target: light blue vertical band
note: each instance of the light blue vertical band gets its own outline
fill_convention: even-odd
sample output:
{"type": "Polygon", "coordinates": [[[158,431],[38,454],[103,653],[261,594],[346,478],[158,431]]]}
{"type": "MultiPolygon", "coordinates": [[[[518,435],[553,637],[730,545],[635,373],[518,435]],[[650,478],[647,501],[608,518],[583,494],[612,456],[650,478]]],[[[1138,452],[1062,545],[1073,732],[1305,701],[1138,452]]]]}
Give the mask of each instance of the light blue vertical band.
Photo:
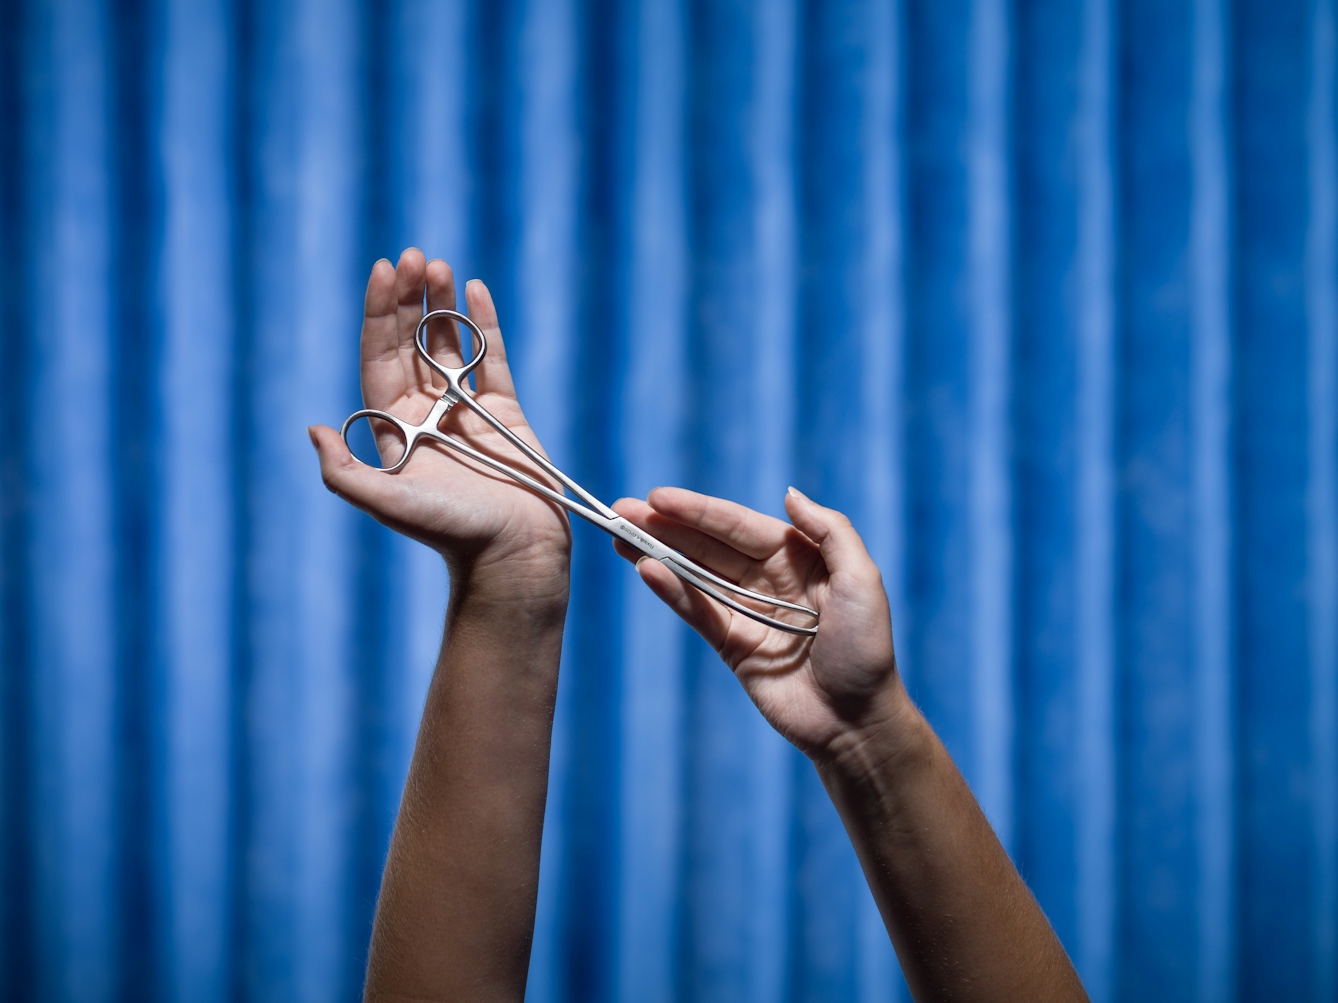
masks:
{"type": "Polygon", "coordinates": [[[1083,5],[1079,87],[1080,146],[1077,158],[1079,203],[1076,276],[1079,284],[1075,379],[1076,504],[1074,554],[1076,713],[1075,737],[1078,785],[1075,801],[1076,940],[1071,952],[1093,1003],[1111,1003],[1115,998],[1117,875],[1116,793],[1117,653],[1115,649],[1116,527],[1115,433],[1117,380],[1115,258],[1115,172],[1112,167],[1116,46],[1112,0],[1088,0],[1083,5]]]}
{"type": "MultiPolygon", "coordinates": [[[[504,287],[500,303],[517,390],[531,425],[539,430],[550,457],[572,472],[582,449],[574,434],[579,426],[574,396],[581,303],[580,281],[582,172],[585,152],[581,139],[580,10],[572,0],[522,0],[508,9],[507,69],[515,82],[499,126],[508,132],[505,148],[514,159],[504,166],[513,188],[500,191],[514,216],[514,227],[505,250],[505,268],[493,284],[504,287]]],[[[582,870],[582,839],[592,821],[581,800],[583,786],[574,776],[598,710],[588,714],[597,666],[575,631],[568,631],[563,656],[567,670],[557,705],[534,951],[532,957],[530,999],[559,1001],[602,994],[575,974],[585,969],[584,960],[571,957],[602,941],[605,903],[584,880],[590,872],[582,870]],[[582,888],[580,908],[570,896],[582,888]]],[[[478,245],[502,236],[475,232],[478,245]]],[[[607,986],[607,974],[600,970],[597,986],[607,986]]],[[[496,89],[502,77],[496,75],[489,84],[496,89]]]]}
{"type": "Polygon", "coordinates": [[[233,862],[232,709],[234,705],[236,550],[235,464],[237,321],[234,299],[235,223],[228,206],[236,190],[234,147],[229,126],[234,110],[234,50],[226,5],[172,2],[161,5],[163,42],[159,90],[163,205],[162,244],[156,274],[162,336],[158,396],[160,458],[157,470],[161,515],[156,524],[156,618],[161,625],[157,655],[163,706],[159,807],[164,821],[158,945],[165,976],[157,988],[164,999],[221,1001],[229,997],[236,958],[233,952],[233,862]]]}
{"type": "MultiPolygon", "coordinates": [[[[763,347],[758,321],[759,259],[757,151],[760,109],[780,94],[762,95],[759,87],[788,83],[784,75],[763,74],[768,50],[786,38],[774,27],[767,35],[758,32],[760,6],[748,0],[688,5],[689,54],[693,71],[686,82],[689,102],[687,159],[690,294],[685,483],[698,490],[759,502],[759,468],[768,458],[751,437],[751,418],[775,389],[759,387],[760,359],[783,350],[776,344],[763,347]],[[737,208],[726,220],[717,209],[726,203],[737,208]]],[[[757,856],[768,838],[784,840],[789,832],[762,832],[762,818],[773,819],[778,777],[760,773],[765,737],[754,726],[747,698],[713,653],[696,638],[689,642],[685,691],[688,701],[685,735],[685,903],[680,992],[685,997],[756,1000],[759,986],[784,960],[776,954],[757,955],[757,930],[779,918],[752,914],[763,871],[757,856]]]]}
{"type": "Polygon", "coordinates": [[[1198,998],[1203,1003],[1232,998],[1235,974],[1232,828],[1234,815],[1233,706],[1234,676],[1231,651],[1231,477],[1231,332],[1229,322],[1230,216],[1226,148],[1227,54],[1229,50],[1224,8],[1218,0],[1195,0],[1193,9],[1192,76],[1189,116],[1192,193],[1190,225],[1191,281],[1190,435],[1192,439],[1194,555],[1194,642],[1197,747],[1198,937],[1198,998]]]}
{"type": "Polygon", "coordinates": [[[349,993],[361,978],[346,902],[352,850],[354,678],[352,580],[355,517],[312,477],[314,460],[302,428],[348,408],[357,398],[347,356],[330,349],[361,313],[361,235],[357,221],[362,189],[359,38],[362,25],[354,6],[301,6],[260,11],[253,44],[258,73],[271,84],[255,93],[249,111],[265,134],[247,182],[254,199],[250,235],[249,457],[250,635],[248,718],[250,730],[248,836],[257,846],[247,857],[250,880],[270,894],[251,897],[247,929],[248,991],[259,999],[316,999],[349,993]]]}
{"type": "MultiPolygon", "coordinates": [[[[795,193],[794,150],[801,124],[796,120],[801,6],[793,0],[754,0],[748,27],[754,37],[752,121],[745,123],[746,166],[751,184],[752,287],[742,291],[751,295],[751,373],[755,414],[765,416],[764,429],[752,446],[751,477],[739,499],[760,511],[783,516],[783,494],[794,478],[795,386],[802,368],[797,304],[800,245],[795,193]]],[[[792,876],[797,865],[791,831],[799,795],[795,786],[796,753],[754,714],[739,721],[746,741],[754,800],[749,828],[750,906],[745,933],[746,999],[759,1003],[783,995],[793,971],[792,960],[774,946],[790,943],[793,932],[792,876]]],[[[698,434],[709,434],[709,419],[698,434]]]]}
{"type": "Polygon", "coordinates": [[[116,744],[114,488],[110,432],[112,413],[111,164],[114,156],[109,125],[108,15],[102,3],[33,5],[25,12],[24,135],[28,185],[25,252],[33,275],[26,333],[30,408],[23,433],[27,454],[26,478],[32,493],[26,566],[31,589],[29,626],[32,736],[32,892],[34,907],[35,997],[56,1001],[111,1000],[120,991],[117,866],[116,744]]]}
{"type": "MultiPolygon", "coordinates": [[[[300,849],[295,858],[298,905],[295,932],[304,963],[295,967],[296,997],[313,1001],[355,994],[363,976],[347,903],[355,849],[356,676],[353,571],[357,566],[356,515],[311,474],[310,445],[301,434],[272,432],[275,458],[294,473],[295,524],[292,545],[301,573],[292,580],[295,712],[304,724],[295,751],[301,786],[293,834],[300,849]]],[[[310,0],[293,8],[297,115],[292,185],[296,240],[290,296],[297,312],[291,332],[292,352],[287,361],[302,378],[303,394],[287,400],[288,427],[309,425],[357,400],[346,354],[329,351],[333,333],[347,330],[360,313],[359,284],[364,275],[362,216],[366,163],[362,103],[364,10],[353,0],[332,3],[310,0]]]]}
{"type": "Polygon", "coordinates": [[[1308,346],[1309,480],[1307,493],[1309,614],[1311,691],[1310,740],[1315,771],[1313,785],[1313,838],[1315,865],[1313,932],[1315,968],[1311,998],[1317,1002],[1338,996],[1338,71],[1338,25],[1332,0],[1316,0],[1312,9],[1308,121],[1310,213],[1306,252],[1306,293],[1308,346]]]}
{"type": "MultiPolygon", "coordinates": [[[[626,372],[620,409],[625,491],[643,499],[654,486],[682,481],[681,451],[686,405],[687,318],[683,305],[688,276],[684,162],[686,11],[679,0],[624,4],[624,37],[635,62],[632,120],[623,124],[632,150],[625,227],[618,244],[627,254],[625,337],[626,372]]],[[[678,999],[680,902],[677,890],[683,880],[684,714],[683,680],[686,628],[661,614],[660,605],[635,574],[620,568],[626,624],[622,653],[620,855],[616,999],[665,1003],[678,999]]]]}
{"type": "MultiPolygon", "coordinates": [[[[904,235],[901,94],[901,1],[870,0],[863,4],[861,29],[867,46],[864,107],[856,128],[862,165],[857,195],[863,203],[864,235],[854,267],[858,275],[860,386],[859,394],[862,434],[858,439],[865,482],[861,486],[861,529],[870,554],[881,570],[893,617],[894,637],[905,610],[905,513],[903,421],[904,415],[904,235]]],[[[859,876],[854,876],[858,914],[857,992],[862,1003],[909,999],[878,908],[859,876]]]]}
{"type": "Polygon", "coordinates": [[[1011,35],[1008,4],[1003,0],[973,0],[970,13],[968,52],[969,88],[965,148],[968,219],[967,281],[970,288],[970,401],[969,434],[971,581],[975,756],[966,768],[979,801],[1006,847],[1013,840],[1013,761],[1012,519],[1009,427],[1010,379],[1011,224],[1009,211],[1010,161],[1009,131],[1011,35]]]}

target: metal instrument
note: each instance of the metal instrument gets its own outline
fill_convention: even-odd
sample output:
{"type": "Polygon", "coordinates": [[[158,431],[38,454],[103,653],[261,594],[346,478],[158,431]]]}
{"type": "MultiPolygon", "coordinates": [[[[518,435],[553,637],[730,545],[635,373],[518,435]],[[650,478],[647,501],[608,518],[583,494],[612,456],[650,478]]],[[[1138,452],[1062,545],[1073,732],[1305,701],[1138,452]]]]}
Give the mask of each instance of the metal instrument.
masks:
{"type": "Polygon", "coordinates": [[[589,493],[483,407],[467,388],[464,382],[484,358],[488,346],[483,330],[466,315],[450,309],[427,312],[416,328],[415,343],[419,355],[446,383],[446,389],[420,424],[413,425],[392,414],[376,409],[362,409],[349,416],[340,431],[347,445],[350,428],[360,419],[377,419],[391,425],[404,440],[404,452],[394,463],[380,468],[391,474],[401,470],[421,441],[438,442],[510,478],[534,492],[577,515],[662,564],[685,582],[732,610],[775,629],[801,635],[815,635],[818,627],[792,625],[742,604],[735,595],[773,608],[789,610],[818,620],[817,610],[746,589],[717,575],[639,529],[589,493]],[[438,425],[456,403],[464,404],[576,497],[578,501],[462,441],[441,431],[438,425]],[[443,366],[432,357],[427,346],[427,325],[434,319],[447,319],[466,326],[476,340],[477,348],[472,358],[458,367],[443,366]]]}

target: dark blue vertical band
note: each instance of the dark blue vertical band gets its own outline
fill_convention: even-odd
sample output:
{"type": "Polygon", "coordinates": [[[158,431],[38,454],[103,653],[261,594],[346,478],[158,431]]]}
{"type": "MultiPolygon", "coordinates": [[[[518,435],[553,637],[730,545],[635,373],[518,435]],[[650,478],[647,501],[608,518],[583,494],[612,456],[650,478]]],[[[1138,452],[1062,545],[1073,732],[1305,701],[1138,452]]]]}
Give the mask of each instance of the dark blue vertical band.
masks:
{"type": "Polygon", "coordinates": [[[906,6],[907,299],[907,518],[912,530],[907,539],[907,604],[910,612],[901,647],[914,696],[960,763],[971,764],[976,754],[971,687],[968,495],[969,459],[965,425],[970,391],[968,370],[969,300],[965,290],[969,204],[965,166],[961,157],[968,106],[969,41],[962,27],[970,22],[971,4],[911,2],[906,6]]]}
{"type": "Polygon", "coordinates": [[[1313,784],[1307,721],[1311,698],[1309,624],[1306,609],[1307,330],[1303,265],[1309,217],[1306,111],[1311,26],[1307,3],[1267,4],[1239,3],[1234,31],[1238,283],[1237,287],[1237,502],[1235,531],[1240,564],[1248,569],[1237,586],[1240,689],[1240,989],[1245,998],[1274,994],[1296,999],[1309,998],[1314,970],[1313,941],[1305,934],[1313,908],[1314,872],[1310,815],[1313,784]]]}
{"type": "Polygon", "coordinates": [[[1083,70],[1085,11],[1067,3],[1036,3],[1019,6],[1015,133],[1015,357],[1016,391],[1013,401],[1017,541],[1018,728],[1031,738],[1022,745],[1018,763],[1017,862],[1054,927],[1066,944],[1076,941],[1078,868],[1076,837],[1079,761],[1064,754],[1076,744],[1077,715],[1078,591],[1075,565],[1078,453],[1083,446],[1076,425],[1080,316],[1092,306],[1070,280],[1075,268],[1082,225],[1080,147],[1073,139],[1083,110],[1081,90],[1073,85],[1083,70]]]}
{"type": "Polygon", "coordinates": [[[1187,625],[1193,609],[1191,494],[1189,220],[1192,191],[1186,129],[1191,69],[1191,11],[1188,3],[1135,3],[1125,4],[1120,25],[1121,134],[1139,138],[1120,147],[1120,401],[1118,430],[1121,501],[1119,532],[1120,576],[1118,658],[1122,676],[1121,767],[1121,940],[1120,999],[1187,999],[1195,993],[1196,924],[1195,919],[1194,708],[1191,640],[1187,625]]]}
{"type": "MultiPolygon", "coordinates": [[[[26,515],[28,489],[23,436],[9,435],[0,443],[0,665],[0,799],[0,968],[17,994],[34,995],[33,883],[31,879],[32,834],[28,816],[32,809],[31,685],[28,654],[26,515]]],[[[27,392],[27,333],[24,326],[23,292],[29,285],[31,270],[26,264],[26,178],[24,113],[25,39],[24,11],[18,3],[4,6],[11,28],[0,37],[0,249],[5,260],[15,263],[0,274],[0,345],[11,362],[0,376],[0,419],[8,429],[22,428],[27,392]]]]}
{"type": "MultiPolygon", "coordinates": [[[[799,337],[795,377],[795,448],[799,487],[816,500],[847,513],[886,559],[900,526],[886,472],[893,455],[901,389],[896,380],[903,348],[894,297],[901,288],[892,257],[892,228],[898,224],[892,149],[894,16],[891,4],[855,1],[847,3],[808,3],[800,24],[799,142],[798,203],[800,210],[799,337]]],[[[862,935],[866,914],[874,912],[846,834],[811,766],[805,762],[798,771],[796,844],[795,937],[792,993],[800,1000],[884,998],[896,988],[892,967],[862,935]],[[879,980],[864,975],[882,969],[879,980]]]]}

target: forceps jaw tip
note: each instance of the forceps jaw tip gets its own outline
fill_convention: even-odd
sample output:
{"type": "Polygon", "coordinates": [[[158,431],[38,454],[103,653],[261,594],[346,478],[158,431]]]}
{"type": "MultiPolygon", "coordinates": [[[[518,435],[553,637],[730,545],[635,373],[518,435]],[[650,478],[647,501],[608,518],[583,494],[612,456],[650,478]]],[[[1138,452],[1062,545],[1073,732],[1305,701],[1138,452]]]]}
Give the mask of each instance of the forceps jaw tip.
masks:
{"type": "Polygon", "coordinates": [[[786,608],[819,619],[820,615],[817,611],[805,606],[755,592],[721,578],[694,565],[681,563],[682,558],[669,554],[657,559],[687,584],[729,609],[770,628],[797,635],[814,636],[817,632],[817,624],[807,627],[791,624],[747,606],[738,599],[726,594],[730,592],[776,608],[786,608]]]}

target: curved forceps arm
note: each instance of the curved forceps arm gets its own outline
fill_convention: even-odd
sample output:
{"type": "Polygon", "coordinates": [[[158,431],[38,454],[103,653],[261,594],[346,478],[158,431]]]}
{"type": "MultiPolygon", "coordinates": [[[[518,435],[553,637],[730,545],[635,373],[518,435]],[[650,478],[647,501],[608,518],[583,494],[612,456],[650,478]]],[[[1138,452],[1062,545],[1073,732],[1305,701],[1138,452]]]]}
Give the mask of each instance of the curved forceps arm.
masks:
{"type": "Polygon", "coordinates": [[[609,518],[615,517],[615,513],[572,479],[475,400],[463,382],[482,360],[487,350],[487,340],[482,328],[467,315],[451,309],[438,309],[424,314],[415,331],[415,346],[421,358],[446,381],[448,389],[442,398],[448,408],[456,402],[462,402],[546,473],[558,481],[587,505],[609,518]],[[473,358],[460,367],[445,367],[431,356],[426,338],[428,323],[437,318],[446,318],[468,328],[478,343],[473,358]]]}
{"type": "Polygon", "coordinates": [[[422,359],[447,382],[448,387],[423,423],[412,430],[398,419],[395,423],[409,437],[404,455],[394,469],[402,468],[418,438],[432,438],[504,475],[624,541],[646,555],[660,561],[683,580],[730,609],[773,628],[801,635],[816,635],[816,627],[798,627],[753,610],[725,593],[729,592],[774,607],[785,608],[817,618],[819,614],[811,608],[757,593],[717,576],[661,542],[641,532],[582,487],[475,400],[462,381],[479,365],[487,350],[486,335],[474,320],[455,310],[438,310],[425,313],[415,330],[415,346],[422,359]],[[447,410],[457,402],[462,402],[543,471],[578,497],[580,502],[445,433],[436,426],[447,410]],[[473,357],[460,367],[444,367],[431,356],[426,338],[427,325],[433,318],[446,318],[466,326],[478,343],[473,357]]]}
{"type": "MultiPolygon", "coordinates": [[[[818,628],[793,625],[750,608],[725,593],[730,592],[770,606],[788,609],[817,618],[819,614],[811,608],[755,592],[727,580],[700,566],[684,555],[645,533],[611,510],[607,515],[578,502],[527,474],[433,427],[416,426],[417,438],[437,441],[512,479],[523,486],[627,543],[648,557],[659,561],[684,581],[728,608],[767,626],[790,633],[809,636],[815,635],[818,628]]],[[[475,409],[492,422],[496,421],[482,406],[476,404],[475,409]]],[[[542,461],[542,469],[556,471],[551,462],[542,461]]],[[[563,476],[562,483],[569,483],[571,479],[563,476]]],[[[535,452],[536,460],[544,459],[535,452]]]]}
{"type": "MultiPolygon", "coordinates": [[[[702,577],[669,558],[663,558],[659,561],[684,581],[723,605],[755,621],[775,629],[798,635],[813,636],[817,634],[817,626],[804,627],[791,624],[749,608],[716,588],[702,577]]],[[[793,605],[775,598],[759,596],[760,600],[772,605],[790,607],[793,605]]],[[[730,583],[724,583],[733,591],[753,596],[757,595],[730,583]]],[[[817,613],[805,607],[794,607],[816,617],[817,613]]],[[[713,580],[721,581],[716,576],[710,575],[713,580]]]]}
{"type": "Polygon", "coordinates": [[[458,398],[547,473],[556,479],[587,504],[582,505],[491,458],[482,461],[510,476],[629,544],[647,556],[658,560],[685,581],[727,607],[769,627],[792,633],[810,636],[816,634],[816,627],[799,627],[753,610],[727,595],[722,590],[771,606],[789,609],[818,619],[818,612],[808,607],[752,591],[729,581],[700,566],[679,552],[642,532],[592,495],[494,416],[462,387],[452,387],[458,398]]]}
{"type": "Polygon", "coordinates": [[[729,608],[765,625],[795,634],[816,635],[816,627],[800,627],[763,614],[744,605],[725,592],[745,597],[766,605],[787,609],[816,618],[820,615],[812,608],[753,591],[721,577],[701,566],[684,555],[641,530],[624,518],[615,514],[612,519],[591,520],[609,533],[633,547],[646,556],[658,561],[690,585],[729,608]]]}
{"type": "MultiPolygon", "coordinates": [[[[686,556],[642,531],[612,510],[606,515],[583,505],[546,484],[436,428],[424,425],[409,425],[406,435],[415,440],[428,439],[447,446],[520,484],[622,541],[662,564],[685,582],[724,606],[766,626],[792,634],[815,635],[819,627],[799,627],[745,606],[726,592],[744,596],[757,602],[792,610],[816,618],[819,611],[743,587],[707,570],[686,556]]],[[[560,472],[535,451],[534,456],[546,471],[560,472]]],[[[492,424],[495,420],[481,403],[474,408],[492,424]]],[[[407,448],[396,470],[409,458],[407,448]]],[[[571,483],[570,477],[562,476],[562,484],[571,483]]],[[[507,429],[509,441],[514,434],[507,429]]]]}

